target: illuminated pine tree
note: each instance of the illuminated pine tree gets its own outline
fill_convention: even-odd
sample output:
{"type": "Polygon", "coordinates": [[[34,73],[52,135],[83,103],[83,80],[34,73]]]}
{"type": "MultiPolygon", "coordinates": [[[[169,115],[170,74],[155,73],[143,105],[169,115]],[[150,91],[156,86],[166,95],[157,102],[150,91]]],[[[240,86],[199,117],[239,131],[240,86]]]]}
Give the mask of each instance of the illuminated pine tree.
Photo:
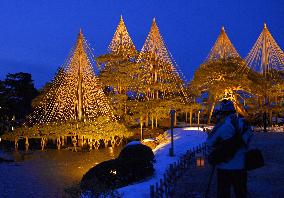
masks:
{"type": "Polygon", "coordinates": [[[185,87],[185,83],[183,79],[183,76],[174,60],[173,59],[160,33],[154,18],[149,33],[139,54],[137,62],[138,67],[139,85],[140,96],[136,111],[136,115],[140,116],[140,120],[144,120],[147,127],[149,118],[150,119],[153,127],[155,121],[155,126],[157,126],[158,119],[164,118],[164,116],[168,117],[168,113],[171,108],[175,108],[176,110],[180,110],[182,105],[185,105],[186,102],[190,102],[185,87]],[[165,115],[161,114],[165,113],[165,115]]]}
{"type": "Polygon", "coordinates": [[[40,123],[40,124],[52,122],[60,122],[76,120],[77,121],[94,121],[97,117],[102,116],[108,117],[110,119],[114,119],[113,113],[111,107],[108,103],[108,101],[101,88],[92,66],[92,55],[90,58],[91,51],[80,30],[76,44],[72,49],[68,58],[55,77],[47,91],[43,92],[40,103],[35,108],[34,112],[30,115],[28,119],[31,124],[40,123]]]}
{"type": "MultiPolygon", "coordinates": [[[[254,71],[258,72],[258,75],[253,76],[254,84],[251,89],[253,94],[257,96],[257,101],[255,101],[256,111],[261,111],[266,118],[267,111],[269,114],[269,119],[271,124],[273,111],[277,113],[284,110],[280,102],[283,98],[284,82],[284,54],[280,47],[279,47],[269,31],[265,23],[264,27],[260,35],[247,56],[245,60],[248,66],[254,71]]],[[[264,119],[264,126],[266,126],[266,122],[264,119]]]]}
{"type": "Polygon", "coordinates": [[[254,70],[260,73],[265,76],[270,75],[271,75],[276,71],[284,71],[284,54],[280,47],[279,47],[267,28],[266,24],[264,24],[264,27],[260,35],[254,45],[245,59],[246,63],[254,70]]]}
{"type": "Polygon", "coordinates": [[[184,90],[184,85],[183,76],[174,61],[169,51],[166,46],[164,41],[160,33],[157,25],[155,19],[153,19],[152,25],[149,33],[139,55],[138,62],[141,72],[140,77],[144,86],[146,95],[149,99],[160,98],[173,97],[175,94],[180,95],[186,99],[188,99],[186,94],[184,90]]]}
{"type": "Polygon", "coordinates": [[[108,48],[109,52],[116,54],[123,53],[124,56],[129,56],[134,55],[132,54],[136,52],[136,50],[135,46],[130,37],[124,22],[122,17],[121,15],[119,23],[116,30],[111,42],[108,48]]]}
{"type": "Polygon", "coordinates": [[[112,39],[109,46],[108,50],[108,54],[100,56],[97,60],[103,69],[100,74],[100,78],[102,82],[105,86],[110,86],[115,89],[116,92],[121,93],[125,93],[129,90],[132,89],[135,83],[134,80],[133,75],[137,72],[136,69],[135,61],[138,53],[130,37],[123,20],[121,15],[119,23],[112,39]]]}
{"type": "Polygon", "coordinates": [[[97,58],[97,62],[99,63],[102,69],[100,73],[100,80],[105,87],[105,92],[109,97],[110,101],[111,101],[115,111],[115,115],[119,118],[119,120],[127,124],[129,115],[126,113],[130,111],[130,106],[126,103],[128,103],[128,91],[132,91],[136,90],[139,84],[137,80],[137,68],[136,61],[138,53],[130,37],[122,17],[121,15],[120,20],[113,37],[109,45],[108,49],[108,53],[97,58]]]}
{"type": "Polygon", "coordinates": [[[241,58],[237,51],[230,40],[225,31],[223,26],[219,35],[215,43],[204,62],[200,67],[195,73],[193,81],[191,83],[192,89],[200,92],[200,93],[208,93],[203,95],[207,99],[208,117],[208,123],[210,123],[212,114],[215,106],[216,102],[223,99],[228,99],[233,101],[237,111],[246,116],[246,113],[242,105],[239,100],[242,96],[239,94],[246,91],[250,82],[247,78],[247,74],[241,75],[239,74],[244,70],[249,71],[245,63],[241,58]]]}
{"type": "Polygon", "coordinates": [[[239,58],[240,58],[240,56],[230,40],[225,31],[225,28],[223,27],[222,26],[221,31],[215,43],[207,57],[205,61],[205,62],[212,61],[216,61],[220,59],[239,58]]]}

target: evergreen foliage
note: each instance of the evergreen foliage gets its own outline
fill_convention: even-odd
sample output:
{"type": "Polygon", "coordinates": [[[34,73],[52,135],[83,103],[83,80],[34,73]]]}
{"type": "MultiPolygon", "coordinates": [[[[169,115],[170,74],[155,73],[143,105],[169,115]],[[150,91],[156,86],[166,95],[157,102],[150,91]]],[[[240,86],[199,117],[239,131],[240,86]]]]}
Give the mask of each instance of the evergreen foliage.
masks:
{"type": "MultiPolygon", "coordinates": [[[[232,100],[237,106],[239,101],[239,97],[242,97],[242,94],[250,92],[250,86],[252,82],[246,74],[239,75],[239,71],[244,69],[248,69],[244,61],[239,58],[235,58],[231,59],[220,59],[216,61],[210,61],[205,63],[201,65],[199,69],[195,72],[193,80],[190,84],[190,86],[193,90],[197,90],[200,95],[206,93],[207,99],[207,104],[210,105],[208,122],[210,121],[214,107],[216,102],[225,98],[232,100]]],[[[241,105],[239,108],[241,109],[241,105]]]]}
{"type": "Polygon", "coordinates": [[[17,123],[22,123],[26,116],[30,113],[32,109],[31,105],[31,101],[36,97],[38,93],[34,85],[31,74],[22,72],[18,72],[20,73],[7,74],[5,81],[0,81],[0,134],[4,132],[4,131],[8,131],[12,129],[12,126],[16,127],[17,123]]]}

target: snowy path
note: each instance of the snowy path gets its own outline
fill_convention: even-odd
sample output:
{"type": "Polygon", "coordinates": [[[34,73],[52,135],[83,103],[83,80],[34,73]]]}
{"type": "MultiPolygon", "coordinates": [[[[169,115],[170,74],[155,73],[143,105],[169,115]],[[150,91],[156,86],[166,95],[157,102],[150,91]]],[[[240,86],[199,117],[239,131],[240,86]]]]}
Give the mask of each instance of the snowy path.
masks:
{"type": "Polygon", "coordinates": [[[158,147],[154,150],[156,161],[155,166],[154,164],[155,170],[155,175],[151,178],[143,182],[135,184],[118,189],[118,191],[122,196],[124,198],[131,198],[136,197],[134,198],[150,197],[150,185],[152,185],[159,181],[162,177],[169,165],[170,164],[175,162],[188,150],[199,145],[204,142],[207,136],[205,132],[198,131],[197,127],[189,127],[185,128],[178,128],[174,129],[174,152],[175,156],[170,158],[169,154],[169,149],[171,145],[169,141],[163,144],[158,145],[158,147]]]}
{"type": "MultiPolygon", "coordinates": [[[[262,152],[265,162],[265,166],[262,168],[248,172],[248,198],[269,198],[267,197],[275,198],[284,198],[284,164],[284,133],[270,133],[255,133],[255,136],[252,142],[252,148],[256,147],[262,150],[262,152]]],[[[203,168],[195,169],[191,169],[186,172],[179,180],[176,187],[177,191],[175,193],[174,198],[191,197],[198,198],[203,196],[205,192],[207,185],[211,168],[208,164],[203,168]],[[196,196],[192,196],[193,192],[196,196]]],[[[216,197],[216,189],[217,187],[216,174],[214,174],[213,181],[211,186],[210,197],[216,197]]]]}

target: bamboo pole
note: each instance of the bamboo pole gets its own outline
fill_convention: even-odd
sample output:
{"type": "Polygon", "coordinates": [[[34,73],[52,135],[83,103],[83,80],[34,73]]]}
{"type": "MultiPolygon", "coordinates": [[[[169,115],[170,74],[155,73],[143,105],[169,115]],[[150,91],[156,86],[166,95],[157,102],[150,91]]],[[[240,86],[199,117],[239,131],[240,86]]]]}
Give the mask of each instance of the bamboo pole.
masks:
{"type": "Polygon", "coordinates": [[[29,147],[29,141],[27,135],[25,138],[25,150],[28,151],[29,147]]]}
{"type": "Polygon", "coordinates": [[[45,146],[45,138],[43,136],[41,139],[41,150],[44,150],[45,146]]]}
{"type": "Polygon", "coordinates": [[[15,140],[14,144],[15,148],[15,151],[18,151],[18,137],[16,137],[15,140]]]}
{"type": "Polygon", "coordinates": [[[57,149],[60,150],[61,143],[60,138],[61,137],[57,137],[56,141],[57,143],[57,149]]]}
{"type": "Polygon", "coordinates": [[[89,150],[92,150],[93,146],[93,143],[92,138],[88,138],[88,142],[89,150]]]}

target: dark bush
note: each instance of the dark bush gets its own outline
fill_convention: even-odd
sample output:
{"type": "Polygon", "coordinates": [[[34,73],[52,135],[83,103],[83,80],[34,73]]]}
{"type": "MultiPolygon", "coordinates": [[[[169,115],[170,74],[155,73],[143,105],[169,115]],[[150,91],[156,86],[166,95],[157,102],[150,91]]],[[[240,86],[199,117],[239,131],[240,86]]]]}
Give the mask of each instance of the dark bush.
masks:
{"type": "Polygon", "coordinates": [[[118,159],[123,161],[136,160],[144,160],[142,161],[153,163],[154,161],[154,155],[153,151],[149,147],[142,144],[136,144],[134,145],[129,145],[123,148],[118,157],[118,159]]]}
{"type": "Polygon", "coordinates": [[[121,152],[118,158],[116,159],[103,162],[90,169],[82,178],[80,186],[83,191],[89,190],[95,193],[101,192],[105,192],[109,190],[129,185],[130,184],[146,178],[152,175],[154,172],[153,164],[155,160],[154,158],[154,154],[150,148],[146,146],[141,144],[131,145],[125,147],[121,152]]]}
{"type": "Polygon", "coordinates": [[[119,173],[124,180],[127,180],[127,184],[140,180],[152,175],[154,171],[153,164],[155,161],[154,157],[154,153],[152,151],[149,147],[142,144],[139,144],[135,145],[131,145],[127,146],[123,149],[118,157],[118,159],[120,162],[120,169],[119,173]]]}
{"type": "Polygon", "coordinates": [[[88,171],[82,178],[80,186],[82,190],[94,190],[94,185],[99,191],[103,191],[109,188],[110,187],[114,186],[114,182],[116,179],[116,175],[114,174],[115,170],[113,170],[117,165],[117,160],[115,159],[113,160],[105,161],[95,166],[88,171]]]}

